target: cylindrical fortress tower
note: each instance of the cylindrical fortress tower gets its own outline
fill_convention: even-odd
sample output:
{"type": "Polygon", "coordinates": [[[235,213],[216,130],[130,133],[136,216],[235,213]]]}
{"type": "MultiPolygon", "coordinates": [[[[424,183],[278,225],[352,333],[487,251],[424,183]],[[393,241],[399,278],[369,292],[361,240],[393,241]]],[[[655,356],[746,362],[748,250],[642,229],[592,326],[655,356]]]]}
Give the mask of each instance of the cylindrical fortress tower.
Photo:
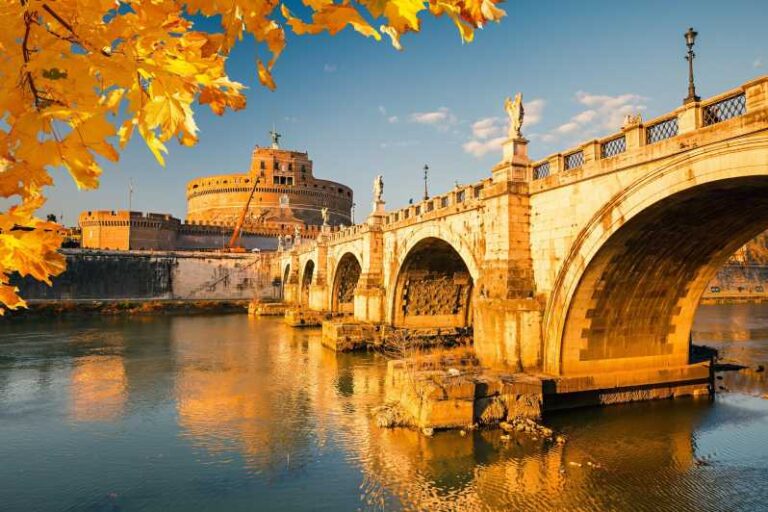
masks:
{"type": "Polygon", "coordinates": [[[284,211],[287,206],[295,219],[309,225],[319,225],[323,224],[321,210],[328,207],[329,225],[351,224],[351,210],[353,202],[353,193],[349,187],[332,181],[316,179],[313,174],[312,162],[308,157],[308,153],[281,149],[275,144],[270,148],[257,147],[253,150],[250,171],[246,174],[234,174],[200,177],[187,183],[187,220],[191,222],[229,225],[236,223],[244,208],[255,179],[259,181],[246,218],[246,225],[280,223],[285,217],[284,211]]]}

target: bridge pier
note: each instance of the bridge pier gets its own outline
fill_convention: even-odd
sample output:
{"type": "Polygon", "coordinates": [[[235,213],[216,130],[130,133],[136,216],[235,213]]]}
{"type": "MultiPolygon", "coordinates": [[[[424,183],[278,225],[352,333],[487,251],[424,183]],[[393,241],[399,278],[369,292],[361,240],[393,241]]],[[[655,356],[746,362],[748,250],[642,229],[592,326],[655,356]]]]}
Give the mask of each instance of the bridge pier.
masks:
{"type": "Polygon", "coordinates": [[[309,292],[309,303],[308,305],[309,309],[316,311],[327,311],[329,302],[328,297],[329,292],[328,287],[325,283],[320,284],[311,284],[309,292]]]}
{"type": "Polygon", "coordinates": [[[474,348],[479,359],[485,366],[512,369],[516,371],[537,370],[541,367],[541,307],[535,299],[496,299],[480,298],[475,301],[474,316],[474,348]]]}

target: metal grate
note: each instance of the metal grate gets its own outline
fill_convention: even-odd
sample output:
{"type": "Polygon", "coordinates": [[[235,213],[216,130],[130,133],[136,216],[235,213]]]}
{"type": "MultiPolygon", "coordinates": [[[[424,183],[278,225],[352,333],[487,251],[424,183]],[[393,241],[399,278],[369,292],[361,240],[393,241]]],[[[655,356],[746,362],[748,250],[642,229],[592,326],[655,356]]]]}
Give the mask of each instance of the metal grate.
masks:
{"type": "Polygon", "coordinates": [[[584,155],[583,151],[579,151],[565,156],[564,160],[565,166],[565,170],[568,170],[580,167],[584,164],[584,155]]]}
{"type": "Polygon", "coordinates": [[[719,102],[708,105],[703,108],[703,116],[704,126],[708,126],[736,117],[746,114],[746,101],[745,94],[742,93],[736,96],[719,101],[719,102]]]}
{"type": "Polygon", "coordinates": [[[646,132],[646,144],[652,144],[676,136],[678,133],[678,121],[677,116],[658,123],[654,125],[647,127],[646,132]]]}
{"type": "Polygon", "coordinates": [[[536,180],[545,178],[550,175],[550,161],[545,162],[540,164],[534,167],[533,172],[533,179],[536,180]]]}
{"type": "Polygon", "coordinates": [[[626,140],[625,136],[621,136],[601,144],[601,158],[609,158],[625,152],[626,150],[626,140]]]}

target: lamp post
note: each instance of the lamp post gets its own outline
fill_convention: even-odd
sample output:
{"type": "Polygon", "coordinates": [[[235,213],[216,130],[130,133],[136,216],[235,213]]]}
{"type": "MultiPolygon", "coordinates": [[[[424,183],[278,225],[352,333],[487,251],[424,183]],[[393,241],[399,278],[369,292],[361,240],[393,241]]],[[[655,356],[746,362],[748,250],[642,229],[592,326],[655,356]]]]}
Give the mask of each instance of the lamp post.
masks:
{"type": "Polygon", "coordinates": [[[689,68],[689,74],[688,95],[684,100],[684,104],[700,101],[700,97],[696,95],[693,70],[693,62],[695,55],[693,48],[698,33],[691,27],[684,35],[688,51],[686,57],[685,57],[688,62],[689,68]]]}
{"type": "Polygon", "coordinates": [[[425,164],[423,168],[424,172],[424,200],[425,200],[429,199],[427,182],[428,180],[428,172],[429,168],[427,164],[425,164]]]}

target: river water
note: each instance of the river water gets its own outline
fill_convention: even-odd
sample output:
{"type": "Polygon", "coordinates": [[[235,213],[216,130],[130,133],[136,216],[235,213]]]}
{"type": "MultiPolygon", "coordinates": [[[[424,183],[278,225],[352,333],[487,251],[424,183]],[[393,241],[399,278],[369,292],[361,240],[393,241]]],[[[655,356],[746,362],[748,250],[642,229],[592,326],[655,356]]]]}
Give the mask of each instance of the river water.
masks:
{"type": "Polygon", "coordinates": [[[369,409],[382,401],[386,360],[374,354],[336,354],[319,346],[319,330],[294,330],[273,319],[251,319],[244,315],[105,318],[0,323],[0,511],[23,511],[358,510],[697,510],[768,510],[768,403],[765,373],[753,370],[768,360],[768,306],[702,306],[697,317],[694,339],[750,366],[751,370],[727,374],[717,383],[723,388],[713,401],[684,399],[579,410],[548,416],[546,423],[569,437],[565,446],[545,446],[536,441],[502,442],[499,431],[447,432],[428,439],[408,430],[379,430],[369,419],[369,409]]]}

